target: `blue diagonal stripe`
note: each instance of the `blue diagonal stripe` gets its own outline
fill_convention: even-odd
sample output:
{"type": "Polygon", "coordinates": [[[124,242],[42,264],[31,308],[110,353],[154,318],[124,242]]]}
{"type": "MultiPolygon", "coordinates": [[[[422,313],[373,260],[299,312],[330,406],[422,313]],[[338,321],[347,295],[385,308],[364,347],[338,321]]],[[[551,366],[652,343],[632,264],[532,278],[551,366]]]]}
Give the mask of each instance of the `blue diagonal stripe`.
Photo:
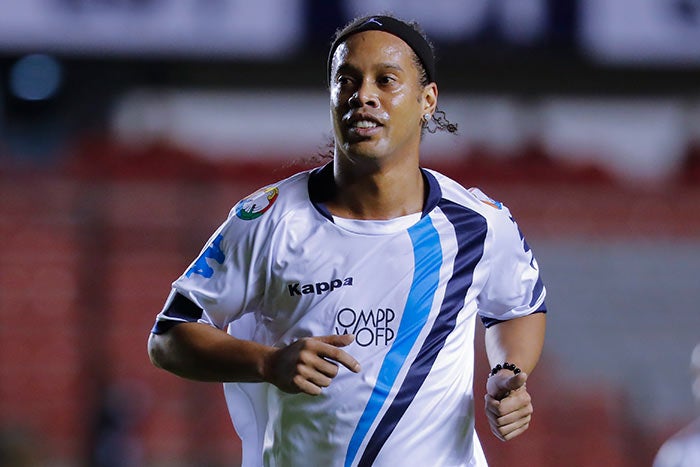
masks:
{"type": "Polygon", "coordinates": [[[426,216],[408,230],[413,246],[415,262],[415,272],[403,314],[396,337],[383,362],[371,395],[350,441],[345,460],[345,466],[350,466],[356,457],[361,444],[385,402],[404,363],[419,334],[427,320],[438,284],[440,267],[442,263],[442,253],[438,234],[429,216],[426,216]]]}
{"type": "Polygon", "coordinates": [[[404,414],[427,377],[448,336],[454,329],[459,312],[463,308],[466,295],[473,279],[473,271],[483,255],[483,248],[487,230],[486,221],[481,215],[471,210],[446,200],[442,200],[439,205],[448,220],[454,226],[457,242],[457,251],[452,275],[446,286],[445,295],[438,315],[428,335],[410,368],[396,396],[387,410],[370,438],[358,464],[359,467],[371,467],[380,451],[404,414]]]}

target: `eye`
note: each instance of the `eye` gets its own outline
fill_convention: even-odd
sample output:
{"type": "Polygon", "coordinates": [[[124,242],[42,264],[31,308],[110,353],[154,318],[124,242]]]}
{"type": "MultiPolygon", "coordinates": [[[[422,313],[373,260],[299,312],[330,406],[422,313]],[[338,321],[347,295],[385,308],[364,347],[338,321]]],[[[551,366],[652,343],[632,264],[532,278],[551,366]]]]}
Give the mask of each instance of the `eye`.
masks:
{"type": "Polygon", "coordinates": [[[396,81],[395,77],[394,77],[390,75],[382,75],[377,79],[377,83],[381,85],[389,85],[395,82],[396,81]]]}
{"type": "Polygon", "coordinates": [[[351,83],[352,81],[350,77],[346,75],[338,75],[336,79],[336,81],[339,85],[344,86],[345,86],[351,83]]]}

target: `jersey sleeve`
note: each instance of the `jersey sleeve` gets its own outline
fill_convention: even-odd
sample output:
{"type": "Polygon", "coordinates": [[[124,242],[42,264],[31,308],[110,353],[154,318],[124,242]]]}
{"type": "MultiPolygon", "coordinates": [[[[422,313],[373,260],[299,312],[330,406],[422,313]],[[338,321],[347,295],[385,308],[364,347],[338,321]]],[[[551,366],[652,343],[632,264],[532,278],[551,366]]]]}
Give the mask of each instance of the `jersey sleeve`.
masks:
{"type": "Polygon", "coordinates": [[[496,215],[490,216],[488,261],[489,275],[484,287],[477,298],[478,309],[483,323],[488,327],[498,322],[516,318],[537,312],[546,312],[545,298],[546,290],[542,281],[538,264],[531,249],[508,209],[499,203],[494,209],[496,215]]]}
{"type": "Polygon", "coordinates": [[[152,332],[159,334],[180,322],[200,322],[209,324],[223,330],[232,322],[244,314],[261,295],[265,278],[264,257],[264,239],[254,234],[259,227],[258,222],[239,219],[232,211],[226,221],[215,231],[197,257],[180,277],[173,283],[171,292],[162,310],[158,315],[152,332]]]}

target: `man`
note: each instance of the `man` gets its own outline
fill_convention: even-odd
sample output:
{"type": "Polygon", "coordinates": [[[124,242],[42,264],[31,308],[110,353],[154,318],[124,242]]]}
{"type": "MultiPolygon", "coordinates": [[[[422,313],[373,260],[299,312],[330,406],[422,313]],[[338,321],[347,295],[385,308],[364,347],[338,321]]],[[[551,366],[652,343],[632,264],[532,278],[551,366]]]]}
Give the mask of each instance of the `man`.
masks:
{"type": "MultiPolygon", "coordinates": [[[[473,427],[473,325],[478,313],[486,325],[487,352],[494,369],[487,380],[486,410],[493,433],[505,441],[526,431],[533,410],[525,383],[542,350],[545,322],[544,291],[534,256],[505,207],[475,190],[467,190],[441,174],[419,167],[420,134],[436,111],[438,93],[432,50],[424,36],[409,24],[386,15],[358,19],[338,33],[329,54],[330,101],[335,143],[333,162],[264,188],[238,203],[191,267],[173,285],[173,290],[149,338],[149,353],[154,364],[181,376],[198,380],[224,382],[231,415],[243,444],[244,466],[427,465],[487,465],[473,427]]],[[[480,385],[487,375],[476,375],[480,385]]]]}

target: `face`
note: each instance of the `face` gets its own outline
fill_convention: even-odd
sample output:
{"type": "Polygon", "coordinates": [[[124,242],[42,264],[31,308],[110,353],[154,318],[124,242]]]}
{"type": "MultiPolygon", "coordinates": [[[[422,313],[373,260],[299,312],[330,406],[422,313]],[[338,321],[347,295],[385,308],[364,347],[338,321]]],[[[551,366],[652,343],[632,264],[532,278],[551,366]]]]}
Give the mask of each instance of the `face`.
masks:
{"type": "Polygon", "coordinates": [[[434,112],[437,99],[437,88],[434,82],[424,87],[419,83],[419,71],[414,62],[414,53],[408,45],[396,36],[380,31],[366,31],[351,36],[337,48],[332,59],[330,93],[332,118],[334,127],[336,156],[346,157],[357,162],[363,159],[375,160],[397,158],[418,158],[423,114],[434,112]]]}

